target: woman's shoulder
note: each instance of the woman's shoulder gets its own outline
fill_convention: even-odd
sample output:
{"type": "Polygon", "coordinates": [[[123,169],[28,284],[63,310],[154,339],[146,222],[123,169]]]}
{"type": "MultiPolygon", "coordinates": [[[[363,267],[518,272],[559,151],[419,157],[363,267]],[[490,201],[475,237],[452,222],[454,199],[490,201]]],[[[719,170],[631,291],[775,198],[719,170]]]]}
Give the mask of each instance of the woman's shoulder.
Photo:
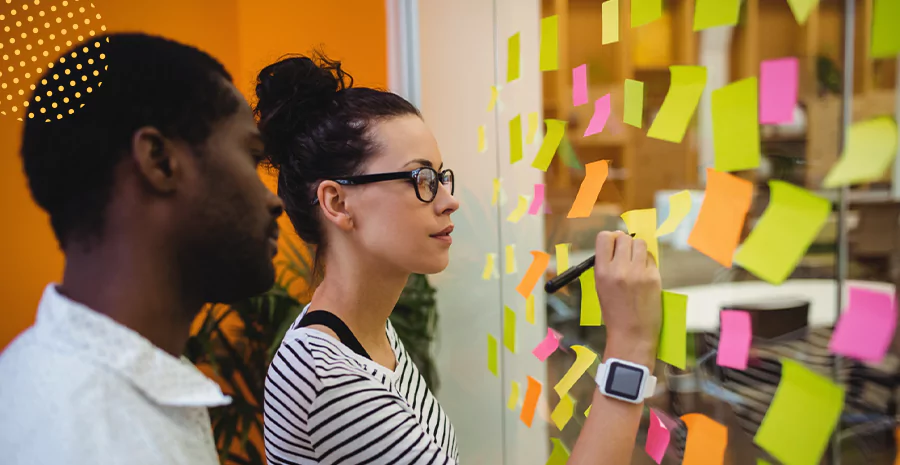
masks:
{"type": "Polygon", "coordinates": [[[292,370],[305,377],[323,380],[325,384],[345,376],[369,376],[368,370],[344,345],[340,343],[331,335],[310,327],[305,327],[291,330],[287,333],[273,360],[273,365],[276,361],[288,364],[292,370]]]}

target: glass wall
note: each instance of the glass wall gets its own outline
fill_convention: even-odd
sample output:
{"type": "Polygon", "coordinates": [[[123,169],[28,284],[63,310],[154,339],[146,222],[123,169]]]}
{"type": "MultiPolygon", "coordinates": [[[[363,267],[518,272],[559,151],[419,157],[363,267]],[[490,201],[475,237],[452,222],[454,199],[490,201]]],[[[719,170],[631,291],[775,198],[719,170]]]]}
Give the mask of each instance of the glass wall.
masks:
{"type": "Polygon", "coordinates": [[[643,448],[652,416],[660,416],[672,436],[663,463],[681,463],[686,447],[715,448],[690,441],[701,436],[697,413],[727,429],[726,463],[809,463],[803,453],[828,463],[894,463],[897,383],[900,378],[900,352],[893,336],[896,319],[895,284],[900,276],[900,182],[896,182],[898,87],[899,2],[888,0],[746,0],[742,2],[694,0],[419,0],[418,8],[421,107],[441,146],[445,164],[455,170],[460,201],[450,269],[435,278],[440,316],[437,356],[442,384],[437,394],[456,425],[463,463],[544,464],[554,451],[573,447],[590,404],[596,360],[561,399],[554,387],[575,364],[578,345],[602,357],[606,328],[597,324],[591,287],[578,280],[550,296],[542,290],[545,280],[591,256],[598,230],[629,230],[656,242],[664,290],[687,297],[685,317],[672,302],[665,309],[668,330],[682,324],[684,363],[672,356],[657,365],[658,392],[647,404],[632,463],[654,463],[643,448]],[[561,335],[560,348],[542,362],[531,352],[549,333],[561,335]],[[595,171],[606,174],[599,196],[585,193],[595,171]],[[542,147],[555,155],[545,171],[534,166],[542,147]],[[528,388],[542,387],[530,426],[528,388]],[[535,261],[541,278],[533,288],[521,285],[535,261]],[[590,198],[584,215],[571,211],[581,194],[590,198]],[[779,449],[772,437],[787,437],[794,452],[779,449]],[[553,127],[566,125],[557,147],[553,127]],[[779,422],[786,413],[800,423],[779,422]],[[639,218],[652,218],[649,232],[639,218]]]}

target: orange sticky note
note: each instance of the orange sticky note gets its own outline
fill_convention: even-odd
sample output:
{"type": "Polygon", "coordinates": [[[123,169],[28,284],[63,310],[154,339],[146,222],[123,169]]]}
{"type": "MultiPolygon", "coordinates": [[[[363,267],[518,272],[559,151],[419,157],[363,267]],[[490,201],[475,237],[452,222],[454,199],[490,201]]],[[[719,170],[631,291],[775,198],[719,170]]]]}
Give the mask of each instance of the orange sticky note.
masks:
{"type": "Polygon", "coordinates": [[[589,217],[599,194],[609,174],[609,164],[607,160],[600,160],[600,161],[589,163],[585,166],[586,170],[586,175],[580,187],[575,200],[566,218],[585,218],[589,217]]]}
{"type": "Polygon", "coordinates": [[[534,259],[516,289],[526,300],[531,294],[534,287],[548,266],[550,259],[550,255],[541,251],[530,251],[534,259]]]}
{"type": "Polygon", "coordinates": [[[542,384],[530,376],[527,376],[528,384],[521,412],[520,419],[524,424],[530,428],[534,417],[535,411],[542,389],[542,384]]]}
{"type": "MultiPolygon", "coordinates": [[[[895,439],[896,443],[900,444],[900,427],[897,427],[895,431],[895,439]]],[[[900,450],[898,450],[897,456],[896,456],[894,461],[894,465],[900,465],[900,450]]]]}
{"type": "Polygon", "coordinates": [[[703,201],[694,227],[688,239],[688,245],[715,260],[726,267],[731,267],[735,250],[739,242],[743,226],[752,201],[753,185],[750,181],[707,168],[707,185],[703,201]]]}
{"type": "Polygon", "coordinates": [[[724,464],[724,458],[728,436],[727,428],[702,414],[691,413],[681,417],[687,427],[688,433],[683,465],[720,465],[724,464]]]}

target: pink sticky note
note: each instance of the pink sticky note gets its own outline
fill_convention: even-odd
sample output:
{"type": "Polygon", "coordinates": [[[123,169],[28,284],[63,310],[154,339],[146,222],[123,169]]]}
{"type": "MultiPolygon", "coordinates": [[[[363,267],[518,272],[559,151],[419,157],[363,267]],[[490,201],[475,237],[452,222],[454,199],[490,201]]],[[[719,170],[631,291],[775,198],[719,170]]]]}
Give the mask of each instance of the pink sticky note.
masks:
{"type": "Polygon", "coordinates": [[[670,434],[669,430],[660,417],[659,417],[654,409],[650,409],[650,416],[648,432],[645,446],[645,450],[650,457],[658,464],[660,464],[664,456],[670,441],[670,434]]]}
{"type": "Polygon", "coordinates": [[[545,338],[542,342],[538,344],[532,352],[541,362],[545,361],[554,351],[558,349],[560,339],[562,339],[562,335],[552,329],[548,328],[547,336],[545,338]]]}
{"type": "Polygon", "coordinates": [[[761,124],[773,124],[792,123],[798,96],[798,77],[799,67],[797,58],[784,58],[780,59],[770,60],[761,62],[759,104],[759,120],[761,124]]]}
{"type": "Polygon", "coordinates": [[[587,64],[583,64],[573,69],[573,90],[572,97],[574,106],[579,106],[588,103],[587,74],[587,64]]]}
{"type": "Polygon", "coordinates": [[[539,212],[541,207],[544,202],[545,192],[545,184],[534,184],[534,197],[528,211],[528,214],[533,215],[537,215],[539,212]]]}
{"type": "Polygon", "coordinates": [[[749,353],[752,340],[752,331],[750,314],[744,311],[722,310],[720,317],[720,326],[719,344],[717,354],[717,365],[746,371],[749,353]]]}
{"type": "Polygon", "coordinates": [[[586,137],[601,132],[605,126],[611,111],[610,94],[607,94],[595,101],[594,113],[589,124],[584,133],[584,137],[586,137]]]}
{"type": "Polygon", "coordinates": [[[881,362],[892,340],[897,322],[897,313],[893,294],[863,288],[849,287],[848,307],[839,319],[828,347],[832,353],[841,355],[866,362],[881,362]]]}

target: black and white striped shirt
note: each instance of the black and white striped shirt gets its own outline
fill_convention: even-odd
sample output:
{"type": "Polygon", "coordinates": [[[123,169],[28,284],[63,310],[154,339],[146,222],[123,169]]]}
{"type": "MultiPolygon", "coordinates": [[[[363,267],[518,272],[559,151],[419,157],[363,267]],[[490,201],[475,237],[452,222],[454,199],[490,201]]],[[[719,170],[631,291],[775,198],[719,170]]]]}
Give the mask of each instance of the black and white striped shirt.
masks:
{"type": "Polygon", "coordinates": [[[456,436],[450,421],[428,388],[389,321],[386,331],[397,360],[396,370],[392,371],[359,355],[332,337],[314,329],[302,328],[289,330],[278,350],[267,374],[264,403],[265,450],[270,465],[298,464],[456,464],[458,460],[456,436]]]}

